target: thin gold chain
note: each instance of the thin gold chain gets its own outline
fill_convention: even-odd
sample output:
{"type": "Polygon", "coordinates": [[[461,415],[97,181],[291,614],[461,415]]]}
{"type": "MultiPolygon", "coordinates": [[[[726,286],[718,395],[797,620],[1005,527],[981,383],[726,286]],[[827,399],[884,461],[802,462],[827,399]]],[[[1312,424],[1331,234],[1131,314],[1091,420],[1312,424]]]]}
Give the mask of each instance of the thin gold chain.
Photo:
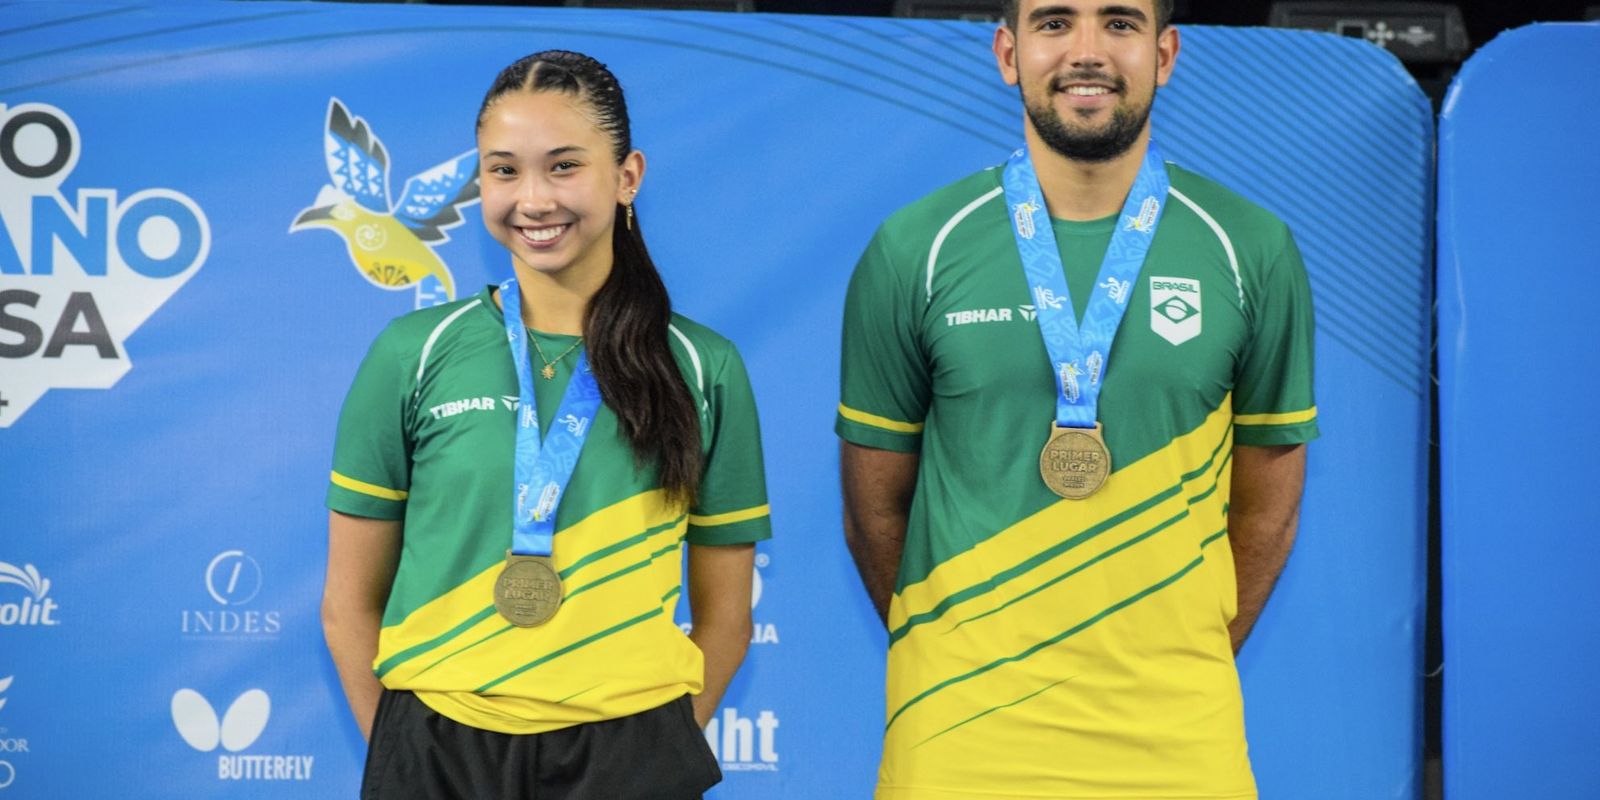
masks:
{"type": "Polygon", "coordinates": [[[544,365],[540,372],[541,376],[547,380],[555,378],[555,365],[560,363],[565,357],[573,352],[582,342],[581,336],[570,346],[553,360],[546,358],[535,336],[529,335],[529,339],[534,345],[536,351],[544,365]]]}

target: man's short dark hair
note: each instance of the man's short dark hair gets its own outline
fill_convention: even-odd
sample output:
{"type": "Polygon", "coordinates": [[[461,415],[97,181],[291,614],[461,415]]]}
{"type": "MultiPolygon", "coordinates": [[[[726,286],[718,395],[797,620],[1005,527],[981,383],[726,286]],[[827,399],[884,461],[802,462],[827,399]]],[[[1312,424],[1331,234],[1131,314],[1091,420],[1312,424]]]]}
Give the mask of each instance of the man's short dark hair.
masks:
{"type": "MultiPolygon", "coordinates": [[[[1164,29],[1170,22],[1175,0],[1153,0],[1154,7],[1157,20],[1157,31],[1164,29]]],[[[1019,20],[1019,14],[1020,0],[1002,0],[1003,15],[1006,25],[1014,31],[1017,27],[1019,20]]]]}

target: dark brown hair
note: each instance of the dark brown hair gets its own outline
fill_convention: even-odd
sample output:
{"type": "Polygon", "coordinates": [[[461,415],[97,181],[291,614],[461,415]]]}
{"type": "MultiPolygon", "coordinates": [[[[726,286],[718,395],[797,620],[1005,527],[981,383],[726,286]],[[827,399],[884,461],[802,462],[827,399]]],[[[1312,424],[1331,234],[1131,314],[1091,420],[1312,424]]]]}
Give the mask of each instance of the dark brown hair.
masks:
{"type": "MultiPolygon", "coordinates": [[[[645,246],[637,213],[629,226],[626,205],[616,205],[612,242],[614,261],[610,275],[591,300],[585,316],[584,332],[589,361],[605,404],[616,414],[622,434],[629,442],[637,464],[656,464],[660,483],[670,500],[691,504],[698,491],[702,465],[699,422],[693,398],[676,364],[668,343],[671,306],[667,290],[645,246]]],[[[593,121],[611,140],[614,159],[619,165],[632,151],[630,124],[622,89],[614,76],[603,64],[584,54],[552,49],[527,56],[502,70],[485,96],[478,115],[478,127],[495,100],[511,91],[558,92],[574,96],[589,107],[593,121]]]]}
{"type": "MultiPolygon", "coordinates": [[[[1157,26],[1155,30],[1159,31],[1165,28],[1170,22],[1173,13],[1175,0],[1153,0],[1157,26]]],[[[1021,0],[1002,0],[1003,17],[1007,26],[1014,32],[1018,27],[1021,0]]]]}

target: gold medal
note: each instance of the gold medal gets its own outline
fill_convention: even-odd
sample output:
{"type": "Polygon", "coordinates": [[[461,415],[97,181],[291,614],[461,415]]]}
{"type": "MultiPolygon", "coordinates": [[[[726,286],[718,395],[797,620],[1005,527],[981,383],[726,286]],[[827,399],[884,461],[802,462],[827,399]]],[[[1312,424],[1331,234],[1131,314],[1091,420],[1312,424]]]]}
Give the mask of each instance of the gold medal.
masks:
{"type": "Polygon", "coordinates": [[[562,602],[562,585],[549,556],[518,555],[508,551],[506,564],[496,580],[493,591],[494,604],[499,614],[512,624],[521,627],[531,627],[543,624],[555,615],[562,602]]]}
{"type": "Polygon", "coordinates": [[[1056,494],[1067,499],[1083,499],[1093,494],[1103,485],[1111,470],[1110,456],[1103,437],[1103,426],[1097,422],[1094,428],[1060,427],[1052,424],[1051,434],[1040,455],[1040,472],[1045,484],[1056,494]]]}

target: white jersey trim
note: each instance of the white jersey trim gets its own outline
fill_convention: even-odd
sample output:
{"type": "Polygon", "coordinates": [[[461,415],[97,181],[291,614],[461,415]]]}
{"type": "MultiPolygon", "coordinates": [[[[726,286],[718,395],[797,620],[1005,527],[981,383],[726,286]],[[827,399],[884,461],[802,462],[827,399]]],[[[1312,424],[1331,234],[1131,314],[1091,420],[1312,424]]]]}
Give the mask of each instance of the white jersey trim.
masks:
{"type": "Polygon", "coordinates": [[[1003,187],[998,186],[977,198],[961,209],[944,224],[938,233],[933,243],[928,257],[927,268],[926,293],[927,300],[931,301],[933,276],[936,262],[944,241],[953,229],[957,225],[979,207],[995,197],[1004,193],[1003,187]]]}
{"type": "Polygon", "coordinates": [[[676,326],[669,323],[669,331],[682,343],[688,354],[695,371],[697,386],[702,396],[702,411],[708,407],[703,369],[697,350],[688,338],[676,326]]]}
{"type": "Polygon", "coordinates": [[[1245,298],[1236,254],[1230,239],[1219,223],[1200,206],[1180,191],[1174,187],[1169,187],[1170,194],[1178,199],[1193,210],[1213,231],[1220,241],[1227,255],[1234,278],[1241,308],[1245,306],[1245,298]]]}
{"type": "Polygon", "coordinates": [[[445,329],[463,314],[481,304],[482,298],[475,298],[470,302],[453,312],[438,324],[429,335],[422,349],[416,376],[416,387],[414,391],[414,401],[420,394],[422,380],[431,350],[445,329]]]}

